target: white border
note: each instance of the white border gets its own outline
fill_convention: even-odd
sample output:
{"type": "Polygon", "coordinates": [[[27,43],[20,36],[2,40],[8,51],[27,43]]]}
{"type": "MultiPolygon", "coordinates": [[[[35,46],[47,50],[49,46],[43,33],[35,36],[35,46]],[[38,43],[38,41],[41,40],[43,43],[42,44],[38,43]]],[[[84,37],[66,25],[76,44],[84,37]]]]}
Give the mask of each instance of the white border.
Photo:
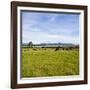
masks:
{"type": "Polygon", "coordinates": [[[71,81],[84,80],[84,48],[83,50],[84,44],[84,37],[83,39],[84,35],[84,17],[83,19],[84,15],[84,11],[82,10],[73,10],[69,9],[71,10],[67,9],[58,9],[46,8],[42,8],[28,7],[18,7],[17,10],[17,36],[18,34],[17,41],[17,82],[18,84],[33,83],[37,83],[52,82],[56,82],[71,81]],[[21,57],[20,52],[21,54],[20,49],[20,36],[21,38],[20,33],[20,10],[28,10],[43,11],[52,11],[57,12],[55,11],[60,12],[69,12],[73,13],[71,12],[76,13],[80,13],[80,23],[79,27],[80,26],[79,32],[80,32],[79,36],[80,36],[79,38],[80,42],[80,56],[79,60],[80,58],[79,64],[80,62],[80,67],[79,65],[80,69],[80,73],[79,71],[80,75],[70,76],[60,76],[56,77],[58,76],[48,77],[44,77],[30,78],[22,78],[21,80],[20,75],[20,69],[21,71],[20,62],[20,55],[21,57]]]}

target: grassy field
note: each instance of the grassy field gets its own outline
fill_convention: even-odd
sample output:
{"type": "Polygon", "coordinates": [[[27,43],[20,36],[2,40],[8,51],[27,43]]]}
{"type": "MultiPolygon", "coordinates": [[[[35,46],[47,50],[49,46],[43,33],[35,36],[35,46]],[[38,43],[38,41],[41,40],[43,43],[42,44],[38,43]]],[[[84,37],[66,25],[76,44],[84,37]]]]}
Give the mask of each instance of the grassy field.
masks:
{"type": "Polygon", "coordinates": [[[32,49],[34,48],[22,48],[22,77],[40,77],[55,76],[61,76],[74,75],[78,75],[79,73],[79,50],[61,50],[55,51],[55,49],[49,48],[43,48],[45,49],[40,48],[34,49],[36,48],[32,49]]]}

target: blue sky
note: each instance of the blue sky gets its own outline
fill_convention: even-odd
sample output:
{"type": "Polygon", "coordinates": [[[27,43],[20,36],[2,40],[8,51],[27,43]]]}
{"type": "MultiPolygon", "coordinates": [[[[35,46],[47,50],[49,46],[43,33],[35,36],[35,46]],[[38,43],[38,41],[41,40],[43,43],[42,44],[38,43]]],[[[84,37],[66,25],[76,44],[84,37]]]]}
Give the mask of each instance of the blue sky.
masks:
{"type": "Polygon", "coordinates": [[[41,12],[43,13],[39,12],[26,12],[22,11],[22,41],[23,43],[27,43],[31,41],[35,44],[38,43],[36,44],[43,43],[60,43],[58,42],[64,43],[68,43],[79,44],[79,14],[74,14],[58,13],[60,14],[56,13],[49,13],[41,12]]]}

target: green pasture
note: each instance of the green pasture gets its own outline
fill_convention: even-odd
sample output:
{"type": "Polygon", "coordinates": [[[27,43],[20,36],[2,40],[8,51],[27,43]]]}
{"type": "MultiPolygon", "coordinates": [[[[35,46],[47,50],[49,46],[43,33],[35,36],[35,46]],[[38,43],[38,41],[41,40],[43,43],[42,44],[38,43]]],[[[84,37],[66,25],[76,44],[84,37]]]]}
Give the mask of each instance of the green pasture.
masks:
{"type": "Polygon", "coordinates": [[[79,50],[71,49],[73,50],[61,50],[55,51],[55,48],[22,48],[22,77],[41,77],[56,76],[60,76],[75,75],[79,75],[79,50]]]}

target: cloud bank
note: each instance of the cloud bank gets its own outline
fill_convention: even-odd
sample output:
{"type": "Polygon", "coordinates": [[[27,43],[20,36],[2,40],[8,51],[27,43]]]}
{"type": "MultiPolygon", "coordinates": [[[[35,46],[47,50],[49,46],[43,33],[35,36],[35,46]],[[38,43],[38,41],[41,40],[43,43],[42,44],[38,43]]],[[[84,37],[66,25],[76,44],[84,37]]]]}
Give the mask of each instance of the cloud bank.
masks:
{"type": "Polygon", "coordinates": [[[24,12],[23,10],[22,15],[22,39],[23,43],[29,43],[27,42],[31,41],[36,44],[37,43],[60,43],[58,42],[67,43],[79,44],[79,14],[69,14],[61,13],[57,14],[53,13],[54,14],[50,13],[46,13],[34,12],[24,12]]]}

